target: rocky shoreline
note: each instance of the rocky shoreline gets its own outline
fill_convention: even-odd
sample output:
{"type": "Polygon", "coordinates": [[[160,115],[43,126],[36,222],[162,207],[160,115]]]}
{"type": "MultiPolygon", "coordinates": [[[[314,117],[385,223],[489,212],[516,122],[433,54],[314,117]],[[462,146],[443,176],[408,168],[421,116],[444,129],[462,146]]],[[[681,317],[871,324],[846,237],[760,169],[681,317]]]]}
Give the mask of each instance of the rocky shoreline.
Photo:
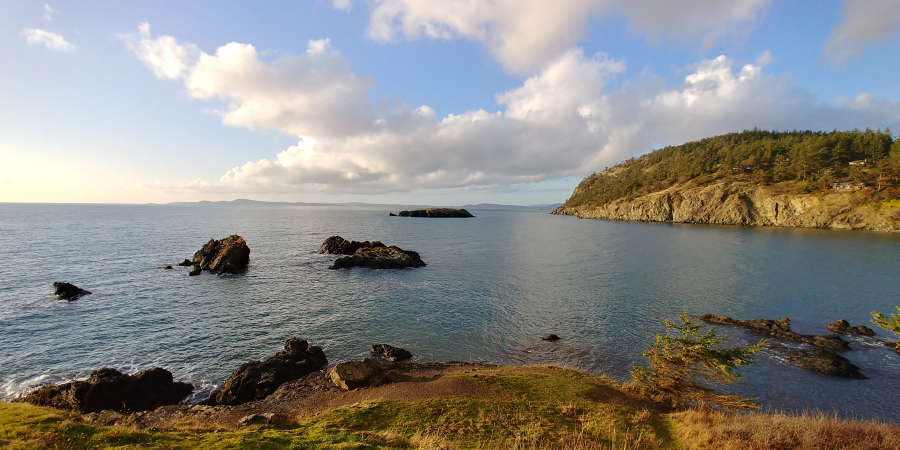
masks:
{"type": "MultiPolygon", "coordinates": [[[[696,186],[691,184],[679,185],[660,191],[632,198],[621,198],[602,204],[576,204],[569,201],[554,210],[551,214],[594,219],[623,221],[790,227],[893,232],[900,232],[900,208],[884,205],[870,199],[875,195],[871,188],[856,192],[829,192],[809,194],[781,194],[768,187],[746,182],[720,182],[708,185],[696,186]]],[[[573,197],[579,192],[577,187],[573,197]]]]}

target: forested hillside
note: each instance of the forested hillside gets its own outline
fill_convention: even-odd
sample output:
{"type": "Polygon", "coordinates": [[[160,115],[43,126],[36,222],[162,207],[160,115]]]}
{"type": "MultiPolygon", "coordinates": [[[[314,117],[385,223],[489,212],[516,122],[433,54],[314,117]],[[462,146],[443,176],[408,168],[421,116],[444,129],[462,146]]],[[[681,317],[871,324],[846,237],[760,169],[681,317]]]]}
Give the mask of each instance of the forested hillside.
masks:
{"type": "Polygon", "coordinates": [[[873,230],[880,231],[900,231],[900,140],[895,140],[889,131],[814,132],[810,131],[777,132],[753,130],[713,137],[676,146],[666,147],[589,176],[578,185],[569,199],[553,213],[587,218],[660,222],[704,223],[873,230]]]}
{"type": "Polygon", "coordinates": [[[889,131],[873,131],[821,132],[803,131],[781,132],[753,130],[722,135],[680,145],[666,147],[637,158],[633,158],[602,172],[591,175],[581,183],[567,202],[566,206],[603,204],[619,198],[628,198],[662,190],[691,180],[697,186],[719,180],[748,181],[763,185],[794,181],[784,186],[798,193],[829,189],[834,181],[861,182],[876,188],[893,186],[900,177],[900,140],[894,140],[889,131]],[[866,160],[865,165],[850,165],[851,161],[866,160]]]}

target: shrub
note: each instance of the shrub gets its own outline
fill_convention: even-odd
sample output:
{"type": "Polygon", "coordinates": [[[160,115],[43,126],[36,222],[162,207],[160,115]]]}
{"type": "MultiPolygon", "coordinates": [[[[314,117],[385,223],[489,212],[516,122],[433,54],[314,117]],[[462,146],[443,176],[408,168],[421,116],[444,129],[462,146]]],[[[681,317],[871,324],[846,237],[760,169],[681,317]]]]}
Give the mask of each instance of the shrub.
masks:
{"type": "Polygon", "coordinates": [[[642,354],[647,358],[649,367],[634,366],[631,373],[634,387],[657,402],[667,403],[674,407],[718,407],[732,409],[759,407],[752,400],[735,395],[720,394],[705,385],[706,383],[725,384],[733,382],[741,376],[733,370],[737,367],[751,362],[751,356],[762,348],[764,340],[754,345],[729,348],[717,348],[728,339],[716,335],[712,329],[703,332],[693,318],[685,312],[679,316],[677,323],[668,319],[664,320],[666,330],[664,335],[657,334],[653,344],[642,354]]]}

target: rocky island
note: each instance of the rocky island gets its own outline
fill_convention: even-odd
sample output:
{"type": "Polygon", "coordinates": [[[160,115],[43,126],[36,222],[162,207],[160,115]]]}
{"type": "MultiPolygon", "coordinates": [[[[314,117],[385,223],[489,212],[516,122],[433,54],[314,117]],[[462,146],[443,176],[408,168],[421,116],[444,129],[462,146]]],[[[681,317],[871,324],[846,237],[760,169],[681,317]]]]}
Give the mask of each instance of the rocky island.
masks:
{"type": "Polygon", "coordinates": [[[661,149],[627,161],[586,178],[577,186],[569,199],[552,213],[594,219],[656,222],[796,227],[900,232],[900,141],[894,141],[890,134],[870,131],[838,132],[788,132],[747,131],[724,135],[661,149]]]}
{"type": "Polygon", "coordinates": [[[465,209],[443,208],[424,208],[426,209],[400,211],[398,215],[401,217],[415,217],[438,218],[470,218],[475,216],[465,209]]]}
{"type": "Polygon", "coordinates": [[[191,260],[185,259],[179,266],[191,265],[190,275],[199,275],[203,269],[216,274],[223,274],[227,273],[234,274],[241,273],[247,270],[249,262],[250,249],[245,240],[240,235],[233,235],[219,240],[212,239],[193,255],[191,260]]]}
{"type": "Polygon", "coordinates": [[[324,254],[334,254],[349,255],[336,260],[330,269],[347,269],[355,267],[360,267],[374,269],[391,269],[423,267],[427,265],[416,251],[404,250],[396,246],[387,246],[379,241],[348,241],[340,236],[331,236],[320,246],[319,253],[324,254]]]}

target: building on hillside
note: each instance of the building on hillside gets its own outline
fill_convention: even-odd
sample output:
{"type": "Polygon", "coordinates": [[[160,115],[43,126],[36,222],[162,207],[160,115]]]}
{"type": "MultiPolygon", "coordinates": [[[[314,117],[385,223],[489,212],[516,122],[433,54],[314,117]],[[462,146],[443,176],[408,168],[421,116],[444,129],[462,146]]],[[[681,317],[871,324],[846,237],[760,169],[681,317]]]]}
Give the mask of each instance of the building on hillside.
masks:
{"type": "Polygon", "coordinates": [[[841,181],[843,182],[832,182],[831,189],[835,191],[857,191],[865,188],[865,184],[861,182],[841,181]]]}

